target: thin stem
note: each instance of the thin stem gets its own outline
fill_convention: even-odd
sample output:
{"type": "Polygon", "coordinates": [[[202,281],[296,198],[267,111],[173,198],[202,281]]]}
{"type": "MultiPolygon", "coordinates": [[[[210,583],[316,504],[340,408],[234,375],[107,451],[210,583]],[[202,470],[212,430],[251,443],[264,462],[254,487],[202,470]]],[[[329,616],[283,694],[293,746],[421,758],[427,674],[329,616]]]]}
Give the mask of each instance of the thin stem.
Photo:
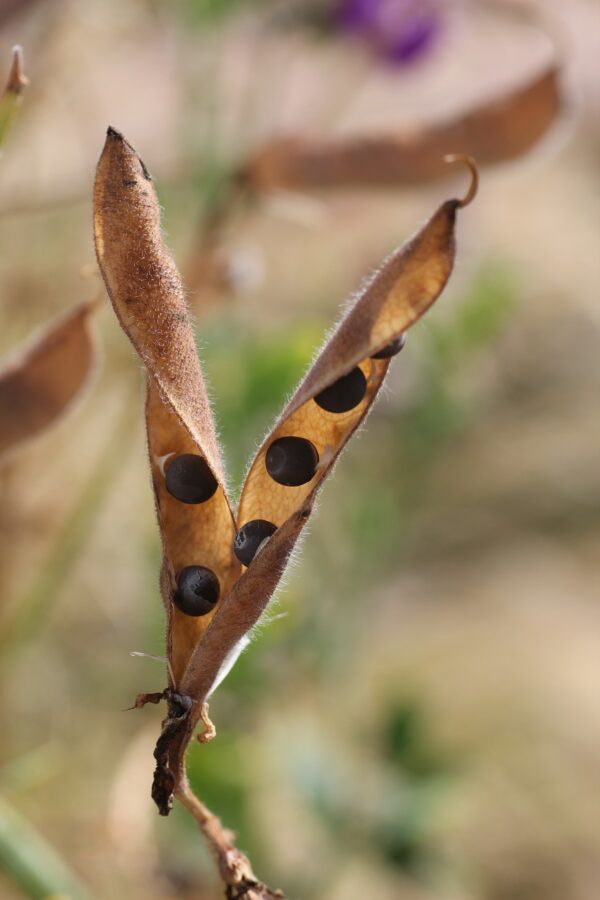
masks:
{"type": "Polygon", "coordinates": [[[253,872],[250,861],[233,843],[234,836],[192,791],[185,776],[180,781],[175,790],[175,795],[196,821],[217,863],[222,880],[226,888],[226,897],[230,900],[279,900],[284,897],[281,891],[273,891],[257,879],[253,872]]]}
{"type": "Polygon", "coordinates": [[[212,199],[210,207],[204,214],[199,223],[185,270],[185,284],[194,299],[193,304],[198,311],[204,311],[208,297],[229,292],[232,288],[226,253],[224,249],[224,237],[226,230],[236,215],[240,214],[252,199],[247,188],[235,172],[227,175],[217,175],[221,182],[216,189],[216,196],[212,199]]]}

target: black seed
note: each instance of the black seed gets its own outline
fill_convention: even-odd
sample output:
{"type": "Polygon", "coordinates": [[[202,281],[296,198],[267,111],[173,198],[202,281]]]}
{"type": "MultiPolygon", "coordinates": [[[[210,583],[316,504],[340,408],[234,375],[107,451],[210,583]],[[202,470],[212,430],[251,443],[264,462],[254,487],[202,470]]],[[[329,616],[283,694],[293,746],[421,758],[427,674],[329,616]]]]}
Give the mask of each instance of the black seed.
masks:
{"type": "Polygon", "coordinates": [[[298,486],[309,482],[314,476],[318,462],[318,453],[311,442],[303,438],[291,436],[279,438],[273,442],[267,450],[265,462],[268,473],[278,483],[287,486],[298,486]]]}
{"type": "Polygon", "coordinates": [[[395,356],[401,351],[405,344],[406,340],[406,333],[402,333],[378,352],[374,354],[371,358],[376,359],[386,359],[395,356]]]}
{"type": "Polygon", "coordinates": [[[274,524],[266,520],[260,519],[248,521],[240,530],[235,537],[233,546],[234,552],[239,561],[246,566],[250,565],[263,541],[268,538],[277,530],[274,524]]]}
{"type": "Polygon", "coordinates": [[[187,566],[181,570],[177,579],[177,587],[173,599],[175,604],[180,611],[187,615],[196,617],[205,615],[213,609],[219,597],[220,587],[217,577],[211,570],[202,566],[187,566]]]}
{"type": "Polygon", "coordinates": [[[324,410],[334,413],[344,413],[356,407],[362,400],[365,394],[367,383],[361,368],[357,367],[349,373],[338,380],[315,396],[315,402],[324,410]]]}
{"type": "Polygon", "coordinates": [[[167,464],[165,471],[165,482],[168,492],[174,497],[184,503],[195,504],[204,502],[212,497],[217,489],[218,483],[205,460],[201,456],[193,454],[182,454],[167,464]]]}

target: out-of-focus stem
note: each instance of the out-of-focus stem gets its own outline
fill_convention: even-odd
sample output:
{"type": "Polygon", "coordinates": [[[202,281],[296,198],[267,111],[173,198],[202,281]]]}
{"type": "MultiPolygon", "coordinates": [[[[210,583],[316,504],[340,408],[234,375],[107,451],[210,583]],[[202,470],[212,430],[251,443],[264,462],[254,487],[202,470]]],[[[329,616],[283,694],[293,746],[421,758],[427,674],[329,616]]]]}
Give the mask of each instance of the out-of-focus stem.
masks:
{"type": "Polygon", "coordinates": [[[199,224],[184,272],[184,281],[193,298],[192,305],[196,311],[203,311],[212,296],[229,292],[232,288],[230,266],[224,248],[224,232],[233,219],[251,199],[251,192],[234,173],[225,179],[207,214],[199,224]]]}
{"type": "Polygon", "coordinates": [[[7,801],[0,797],[0,866],[4,874],[8,875],[15,883],[24,897],[59,897],[71,900],[91,900],[91,895],[68,864],[34,827],[7,801]]]}
{"type": "Polygon", "coordinates": [[[15,602],[15,612],[2,628],[0,635],[0,671],[12,660],[26,642],[39,632],[56,602],[73,565],[79,557],[94,524],[108,497],[116,476],[122,469],[123,459],[131,445],[130,435],[131,413],[131,393],[125,396],[123,408],[80,495],[31,586],[22,597],[15,602]]]}

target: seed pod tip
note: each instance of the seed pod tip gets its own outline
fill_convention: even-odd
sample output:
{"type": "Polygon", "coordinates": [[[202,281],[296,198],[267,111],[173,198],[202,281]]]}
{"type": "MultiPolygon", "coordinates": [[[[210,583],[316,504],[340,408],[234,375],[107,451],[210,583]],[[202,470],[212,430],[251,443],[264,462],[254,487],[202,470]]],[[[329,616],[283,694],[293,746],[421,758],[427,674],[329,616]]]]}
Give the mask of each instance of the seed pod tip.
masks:
{"type": "Polygon", "coordinates": [[[113,127],[110,124],[107,128],[107,137],[114,139],[123,140],[123,134],[113,127]]]}
{"type": "Polygon", "coordinates": [[[16,95],[20,95],[29,83],[29,79],[25,76],[24,71],[23,48],[19,45],[15,45],[12,49],[12,62],[6,86],[6,91],[16,95]]]}
{"type": "MultiPolygon", "coordinates": [[[[104,147],[104,154],[108,154],[112,160],[113,167],[117,160],[130,166],[139,167],[144,180],[149,181],[153,180],[144,162],[136,150],[120,131],[109,124],[106,131],[106,139],[104,147]]],[[[134,180],[129,180],[129,185],[132,186],[134,180]]]]}

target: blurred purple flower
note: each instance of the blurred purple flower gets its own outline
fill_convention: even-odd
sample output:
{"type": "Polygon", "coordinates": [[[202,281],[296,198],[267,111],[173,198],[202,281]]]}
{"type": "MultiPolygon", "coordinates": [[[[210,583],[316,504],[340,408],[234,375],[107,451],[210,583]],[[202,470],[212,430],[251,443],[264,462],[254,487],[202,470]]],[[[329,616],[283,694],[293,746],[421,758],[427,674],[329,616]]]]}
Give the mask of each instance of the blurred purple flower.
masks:
{"type": "Polygon", "coordinates": [[[364,38],[380,53],[388,59],[398,64],[407,64],[418,58],[429,50],[441,32],[443,21],[441,0],[341,0],[338,11],[338,20],[343,28],[364,38]]]}

